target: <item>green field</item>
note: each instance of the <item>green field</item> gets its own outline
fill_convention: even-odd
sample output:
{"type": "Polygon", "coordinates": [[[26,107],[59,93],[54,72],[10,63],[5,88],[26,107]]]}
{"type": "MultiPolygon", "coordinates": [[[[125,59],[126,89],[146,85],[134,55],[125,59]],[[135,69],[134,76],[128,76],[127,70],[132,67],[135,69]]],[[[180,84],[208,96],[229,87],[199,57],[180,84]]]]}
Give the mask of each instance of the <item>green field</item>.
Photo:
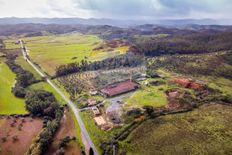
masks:
{"type": "Polygon", "coordinates": [[[0,58],[0,96],[0,114],[23,114],[27,113],[27,112],[24,105],[24,100],[22,99],[17,98],[11,93],[11,89],[15,82],[15,78],[16,76],[8,67],[3,61],[4,60],[0,58]]]}
{"type": "Polygon", "coordinates": [[[51,87],[48,83],[44,82],[39,82],[41,83],[37,83],[30,86],[29,87],[28,89],[39,89],[51,92],[55,95],[56,99],[58,100],[60,104],[65,104],[66,103],[60,95],[56,92],[54,88],[51,87]]]}
{"type": "Polygon", "coordinates": [[[164,92],[168,87],[167,85],[162,85],[160,86],[155,86],[143,87],[133,93],[125,102],[126,102],[126,106],[141,107],[147,105],[157,107],[163,106],[167,104],[168,103],[167,98],[164,92]]]}
{"type": "Polygon", "coordinates": [[[164,116],[150,120],[146,121],[138,128],[124,141],[120,143],[121,153],[126,151],[128,155],[149,155],[158,154],[169,155],[176,154],[180,155],[193,154],[199,155],[212,154],[232,154],[232,131],[231,133],[232,126],[231,122],[232,114],[231,112],[232,108],[231,106],[219,105],[205,105],[191,112],[180,114],[176,114],[164,116]]]}
{"type": "MultiPolygon", "coordinates": [[[[102,49],[97,51],[93,51],[94,48],[98,46],[104,41],[95,35],[83,35],[79,33],[71,33],[67,34],[58,35],[40,36],[23,38],[29,51],[30,56],[35,63],[39,64],[42,69],[50,75],[54,75],[56,67],[60,65],[69,63],[74,62],[78,62],[87,56],[90,61],[102,60],[106,58],[111,57],[118,55],[123,54],[128,50],[128,47],[118,47],[110,51],[102,49]]],[[[3,43],[5,43],[7,49],[14,48],[20,45],[15,45],[15,40],[7,40],[3,43]]]]}
{"type": "Polygon", "coordinates": [[[37,80],[41,80],[41,77],[32,66],[27,63],[29,62],[26,62],[24,58],[22,57],[24,56],[19,56],[17,57],[15,63],[16,61],[16,64],[20,65],[24,70],[28,71],[34,75],[34,76],[37,80]]]}

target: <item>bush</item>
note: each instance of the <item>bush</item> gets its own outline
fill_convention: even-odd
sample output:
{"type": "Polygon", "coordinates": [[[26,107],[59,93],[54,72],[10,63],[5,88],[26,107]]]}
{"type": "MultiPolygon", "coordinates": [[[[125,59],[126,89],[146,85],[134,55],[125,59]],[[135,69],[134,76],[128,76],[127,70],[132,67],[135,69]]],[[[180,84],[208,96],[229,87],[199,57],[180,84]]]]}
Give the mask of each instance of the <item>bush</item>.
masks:
{"type": "Polygon", "coordinates": [[[68,136],[64,137],[64,138],[60,140],[60,142],[58,146],[60,147],[58,148],[63,148],[67,146],[67,145],[72,139],[68,136]]]}
{"type": "Polygon", "coordinates": [[[26,90],[22,87],[21,86],[17,86],[13,88],[12,89],[12,93],[17,97],[21,98],[25,98],[26,94],[26,90]]]}

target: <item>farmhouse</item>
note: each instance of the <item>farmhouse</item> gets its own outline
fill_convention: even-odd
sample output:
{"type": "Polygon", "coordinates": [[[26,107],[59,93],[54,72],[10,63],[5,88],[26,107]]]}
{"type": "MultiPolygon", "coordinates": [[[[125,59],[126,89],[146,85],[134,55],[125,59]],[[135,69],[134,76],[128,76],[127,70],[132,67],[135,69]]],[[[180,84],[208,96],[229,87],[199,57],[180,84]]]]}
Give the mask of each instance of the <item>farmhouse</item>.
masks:
{"type": "Polygon", "coordinates": [[[95,105],[93,108],[92,106],[92,110],[95,116],[97,116],[101,114],[99,110],[95,105]]]}
{"type": "Polygon", "coordinates": [[[190,80],[188,79],[181,78],[179,79],[174,79],[174,82],[186,88],[190,85],[190,80]]]}
{"type": "Polygon", "coordinates": [[[174,79],[174,82],[182,86],[183,87],[195,90],[198,90],[199,91],[204,89],[204,86],[203,85],[192,80],[181,78],[183,79],[174,79]]]}
{"type": "Polygon", "coordinates": [[[87,102],[88,107],[89,106],[93,106],[97,104],[97,101],[93,99],[88,99],[87,102]]]}
{"type": "Polygon", "coordinates": [[[111,97],[125,93],[131,91],[136,90],[139,86],[138,84],[133,82],[129,80],[126,80],[126,81],[115,83],[107,86],[100,90],[103,95],[107,97],[111,97]]]}

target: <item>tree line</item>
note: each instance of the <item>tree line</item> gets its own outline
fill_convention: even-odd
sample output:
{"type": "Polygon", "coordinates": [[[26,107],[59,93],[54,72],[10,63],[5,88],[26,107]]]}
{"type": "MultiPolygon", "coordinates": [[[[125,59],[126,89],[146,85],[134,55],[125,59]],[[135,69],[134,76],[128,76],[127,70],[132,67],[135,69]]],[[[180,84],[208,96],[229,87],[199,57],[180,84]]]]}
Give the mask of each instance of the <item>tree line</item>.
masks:
{"type": "Polygon", "coordinates": [[[29,113],[34,116],[42,117],[44,118],[43,127],[42,131],[39,134],[36,138],[35,142],[32,144],[27,153],[29,155],[42,155],[47,149],[49,145],[52,141],[52,139],[56,131],[59,127],[61,118],[62,118],[63,114],[63,109],[58,103],[54,95],[50,92],[49,92],[42,90],[27,90],[26,92],[26,87],[27,87],[32,84],[40,81],[36,80],[33,74],[28,71],[24,70],[20,65],[16,64],[16,62],[15,61],[18,55],[16,54],[9,54],[7,53],[6,59],[6,63],[9,67],[16,75],[16,81],[15,85],[12,89],[12,91],[16,97],[25,98],[25,106],[29,113]]]}
{"type": "Polygon", "coordinates": [[[56,68],[56,77],[58,77],[74,73],[85,71],[90,71],[104,69],[108,70],[109,69],[113,69],[123,67],[135,67],[141,65],[143,62],[143,58],[139,55],[137,55],[132,53],[128,53],[126,54],[117,56],[112,58],[108,58],[101,61],[90,62],[86,59],[83,59],[79,64],[79,62],[67,64],[68,65],[62,65],[56,68]]]}
{"type": "Polygon", "coordinates": [[[26,102],[26,109],[33,115],[37,116],[44,117],[44,125],[42,130],[37,137],[35,143],[32,144],[29,149],[27,153],[27,155],[39,155],[43,154],[47,150],[49,145],[52,141],[52,139],[54,135],[58,128],[59,128],[61,119],[63,115],[63,108],[61,108],[57,101],[55,97],[52,93],[42,90],[33,90],[28,92],[27,93],[25,99],[26,99],[25,104],[26,102]]]}
{"type": "Polygon", "coordinates": [[[6,59],[6,63],[11,70],[16,74],[16,82],[13,88],[12,89],[13,94],[17,97],[24,98],[26,94],[26,92],[25,88],[34,83],[39,82],[39,80],[36,80],[33,74],[28,71],[24,70],[20,65],[16,64],[16,62],[15,61],[18,55],[14,54],[7,54],[6,59]]]}

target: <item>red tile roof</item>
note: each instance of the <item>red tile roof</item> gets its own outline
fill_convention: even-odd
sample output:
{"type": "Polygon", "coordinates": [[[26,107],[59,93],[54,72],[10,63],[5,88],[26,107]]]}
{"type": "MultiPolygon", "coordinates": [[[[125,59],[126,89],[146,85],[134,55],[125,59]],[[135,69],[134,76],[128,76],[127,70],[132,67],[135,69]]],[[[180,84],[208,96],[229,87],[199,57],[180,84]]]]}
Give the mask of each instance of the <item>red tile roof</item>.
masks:
{"type": "Polygon", "coordinates": [[[137,89],[139,85],[138,84],[133,82],[129,80],[128,80],[121,82],[112,84],[107,86],[102,89],[101,88],[101,92],[109,97],[115,96],[120,94],[124,93],[137,89]]]}

